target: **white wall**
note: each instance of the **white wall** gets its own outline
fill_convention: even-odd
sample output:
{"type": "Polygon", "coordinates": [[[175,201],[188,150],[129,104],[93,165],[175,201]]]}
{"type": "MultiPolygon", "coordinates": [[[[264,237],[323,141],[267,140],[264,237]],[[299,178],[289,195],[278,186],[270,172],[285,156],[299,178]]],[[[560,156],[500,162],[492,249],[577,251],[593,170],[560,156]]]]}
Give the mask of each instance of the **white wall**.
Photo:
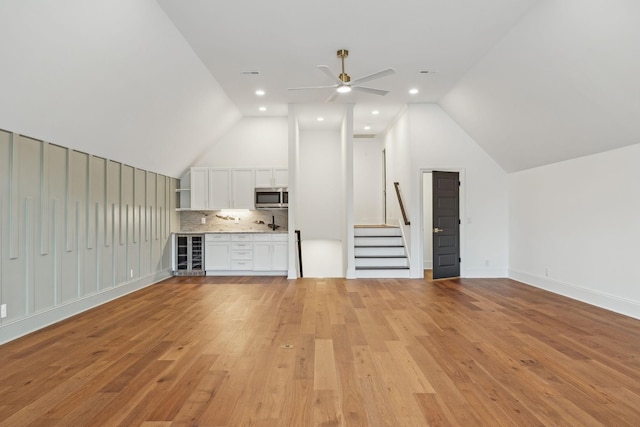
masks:
{"type": "MultiPolygon", "coordinates": [[[[397,198],[394,186],[394,182],[399,182],[404,194],[409,190],[411,184],[409,164],[411,160],[410,143],[409,118],[406,109],[398,118],[394,124],[386,133],[384,139],[384,145],[386,152],[387,171],[386,198],[387,224],[396,225],[402,217],[397,198]]],[[[406,194],[404,202],[411,204],[411,202],[406,194]]]]}
{"type": "Polygon", "coordinates": [[[509,192],[509,215],[510,277],[561,294],[635,317],[640,319],[640,271],[637,266],[640,248],[640,144],[629,147],[515,173],[510,175],[509,192]]]}
{"type": "Polygon", "coordinates": [[[412,277],[421,277],[423,266],[424,234],[422,204],[422,172],[431,170],[460,171],[462,184],[460,195],[462,221],[461,228],[461,274],[466,277],[503,277],[507,276],[508,260],[507,203],[507,175],[437,104],[411,104],[389,132],[385,141],[389,164],[389,181],[400,181],[411,224],[411,235],[410,248],[412,277]],[[405,163],[399,160],[409,158],[405,163]]]}
{"type": "Polygon", "coordinates": [[[336,240],[304,240],[302,243],[303,265],[303,274],[305,278],[341,277],[345,276],[345,270],[343,252],[343,246],[341,242],[336,240]]]}
{"type": "Polygon", "coordinates": [[[236,167],[288,167],[288,117],[245,117],[240,120],[227,132],[209,146],[207,150],[197,160],[193,166],[236,167]]]}
{"type": "Polygon", "coordinates": [[[239,119],[240,114],[179,32],[154,0],[82,0],[45,1],[0,1],[0,58],[2,73],[0,80],[0,127],[36,138],[177,178],[209,144],[239,119]]]}
{"type": "Polygon", "coordinates": [[[383,224],[383,172],[382,161],[383,140],[379,138],[354,139],[354,164],[353,168],[354,178],[354,198],[353,202],[354,210],[354,220],[355,224],[383,224]]]}

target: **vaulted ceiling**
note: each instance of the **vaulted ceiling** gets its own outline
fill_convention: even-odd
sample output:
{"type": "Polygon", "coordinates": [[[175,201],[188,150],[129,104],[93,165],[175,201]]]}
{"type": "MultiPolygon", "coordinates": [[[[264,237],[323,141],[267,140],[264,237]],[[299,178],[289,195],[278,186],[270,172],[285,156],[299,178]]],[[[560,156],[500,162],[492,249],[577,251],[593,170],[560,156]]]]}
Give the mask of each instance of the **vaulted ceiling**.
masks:
{"type": "Polygon", "coordinates": [[[0,127],[171,175],[176,177],[242,116],[285,115],[287,103],[305,104],[301,127],[333,126],[339,121],[343,103],[355,104],[355,133],[382,133],[406,103],[438,102],[507,172],[516,171],[640,142],[640,3],[632,0],[397,0],[392,3],[353,0],[306,2],[288,0],[215,2],[207,0],[63,0],[48,2],[13,0],[0,2],[0,127]],[[353,79],[391,67],[397,74],[366,82],[366,86],[390,91],[386,96],[352,92],[325,103],[332,89],[289,91],[290,87],[334,84],[317,66],[324,65],[339,73],[338,49],[350,50],[345,69],[353,79]],[[327,117],[321,125],[315,120],[319,113],[327,117]],[[255,89],[264,89],[265,96],[255,96],[255,89]],[[408,94],[411,88],[419,89],[419,94],[408,94]]]}

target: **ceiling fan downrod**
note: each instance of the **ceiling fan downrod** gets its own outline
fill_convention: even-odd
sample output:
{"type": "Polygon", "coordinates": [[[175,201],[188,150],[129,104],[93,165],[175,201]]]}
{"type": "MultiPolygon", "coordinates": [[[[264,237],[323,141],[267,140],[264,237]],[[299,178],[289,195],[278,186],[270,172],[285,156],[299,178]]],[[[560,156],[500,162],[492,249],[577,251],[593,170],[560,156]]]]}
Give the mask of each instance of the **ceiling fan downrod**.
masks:
{"type": "Polygon", "coordinates": [[[349,75],[345,73],[345,67],[344,62],[345,58],[347,58],[349,54],[348,50],[344,49],[342,49],[337,51],[337,57],[341,59],[342,71],[340,75],[339,74],[339,79],[344,83],[349,83],[350,81],[350,77],[349,75]]]}

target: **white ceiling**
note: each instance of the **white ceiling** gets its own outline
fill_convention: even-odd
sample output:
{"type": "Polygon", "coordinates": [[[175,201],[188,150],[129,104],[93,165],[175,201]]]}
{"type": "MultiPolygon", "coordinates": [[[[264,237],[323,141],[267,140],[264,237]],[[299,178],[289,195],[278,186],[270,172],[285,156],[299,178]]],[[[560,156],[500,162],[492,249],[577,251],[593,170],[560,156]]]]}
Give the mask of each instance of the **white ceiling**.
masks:
{"type": "Polygon", "coordinates": [[[244,116],[287,115],[287,103],[318,105],[318,112],[308,106],[300,118],[301,129],[334,126],[343,111],[341,103],[354,103],[354,133],[381,133],[405,104],[413,102],[437,102],[493,46],[499,41],[535,2],[531,0],[462,0],[451,1],[433,0],[397,0],[392,3],[357,0],[327,0],[320,2],[281,0],[259,1],[157,0],[161,6],[244,116]],[[332,90],[287,91],[291,87],[329,85],[335,83],[317,69],[317,65],[327,65],[339,74],[340,62],[336,54],[337,49],[349,49],[345,67],[352,80],[388,68],[396,69],[397,74],[369,82],[365,86],[389,90],[385,97],[355,92],[339,96],[332,111],[331,105],[323,104],[332,90]],[[254,93],[257,88],[265,89],[266,95],[260,99],[254,93]],[[408,95],[409,88],[419,88],[419,95],[408,95]],[[321,124],[316,119],[319,115],[328,116],[321,124]],[[259,113],[258,106],[267,106],[267,112],[259,113]],[[378,116],[371,115],[374,110],[381,112],[378,116]],[[242,74],[255,71],[260,74],[242,74]]]}
{"type": "Polygon", "coordinates": [[[636,0],[547,0],[538,2],[534,8],[467,73],[439,103],[506,171],[512,172],[640,143],[640,3],[636,0]]]}
{"type": "Polygon", "coordinates": [[[244,116],[287,115],[287,103],[296,103],[301,129],[337,128],[342,121],[344,103],[354,103],[355,133],[382,133],[406,103],[437,103],[508,173],[638,143],[640,142],[640,1],[634,0],[397,0],[393,2],[350,0],[314,2],[289,0],[241,0],[224,2],[207,0],[63,0],[49,2],[0,0],[0,128],[5,129],[172,176],[179,176],[244,116]],[[324,64],[339,72],[338,48],[351,50],[345,67],[353,79],[390,67],[398,73],[366,84],[391,91],[386,97],[357,93],[339,98],[334,104],[325,104],[329,90],[289,92],[288,87],[332,84],[316,67],[324,64]],[[257,87],[266,90],[264,98],[255,97],[257,87]],[[417,96],[407,94],[411,86],[421,90],[417,96]],[[257,110],[261,104],[268,108],[263,114],[257,110]],[[258,75],[241,74],[247,71],[259,71],[258,75]]]}

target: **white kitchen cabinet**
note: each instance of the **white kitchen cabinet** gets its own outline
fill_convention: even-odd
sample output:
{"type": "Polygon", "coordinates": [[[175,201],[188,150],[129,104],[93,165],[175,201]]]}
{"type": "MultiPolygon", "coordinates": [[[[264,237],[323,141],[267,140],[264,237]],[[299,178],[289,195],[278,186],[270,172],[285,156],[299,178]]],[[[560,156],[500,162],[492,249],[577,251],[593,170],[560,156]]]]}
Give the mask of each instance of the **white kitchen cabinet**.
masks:
{"type": "Polygon", "coordinates": [[[254,257],[253,260],[253,270],[258,271],[272,271],[272,242],[254,242],[253,247],[254,247],[253,252],[254,257]]]}
{"type": "Polygon", "coordinates": [[[286,274],[288,266],[288,235],[284,233],[206,233],[205,238],[205,270],[208,275],[277,275],[286,274]]]}
{"type": "Polygon", "coordinates": [[[244,233],[240,234],[231,234],[232,247],[231,248],[231,270],[238,271],[249,271],[253,269],[253,234],[249,233],[244,233]]]}
{"type": "Polygon", "coordinates": [[[208,209],[208,199],[209,177],[208,178],[209,168],[193,167],[190,171],[190,210],[204,210],[208,209]]]}
{"type": "Polygon", "coordinates": [[[224,270],[229,270],[231,267],[231,256],[230,243],[205,243],[205,271],[224,270]]]}
{"type": "Polygon", "coordinates": [[[255,237],[257,238],[254,241],[254,262],[253,260],[254,271],[286,271],[288,267],[288,234],[266,233],[255,237]]]}
{"type": "Polygon", "coordinates": [[[204,235],[204,267],[205,271],[228,270],[231,268],[231,237],[229,234],[221,233],[208,233],[204,235]]]}
{"type": "Polygon", "coordinates": [[[205,234],[205,271],[223,271],[232,269],[231,268],[232,241],[231,243],[229,234],[205,234]]]}
{"type": "Polygon", "coordinates": [[[232,199],[231,208],[240,209],[254,209],[254,169],[232,169],[232,199]]]}
{"type": "Polygon", "coordinates": [[[284,187],[288,186],[288,168],[255,168],[255,187],[284,187]]]}
{"type": "Polygon", "coordinates": [[[288,170],[287,168],[274,168],[273,171],[274,186],[279,187],[287,187],[288,185],[288,179],[289,175],[288,170]]]}
{"type": "Polygon", "coordinates": [[[248,209],[255,209],[254,193],[255,187],[286,187],[288,183],[288,169],[284,168],[226,168],[192,167],[182,180],[180,192],[184,192],[184,197],[181,193],[181,200],[185,199],[180,208],[194,210],[248,209]],[[188,197],[189,203],[185,203],[188,197]]]}
{"type": "Polygon", "coordinates": [[[208,209],[213,210],[227,209],[231,207],[231,179],[232,177],[230,169],[223,169],[209,168],[208,175],[208,209]]]}
{"type": "Polygon", "coordinates": [[[273,242],[272,251],[272,270],[281,271],[286,271],[288,268],[288,242],[273,242]]]}

